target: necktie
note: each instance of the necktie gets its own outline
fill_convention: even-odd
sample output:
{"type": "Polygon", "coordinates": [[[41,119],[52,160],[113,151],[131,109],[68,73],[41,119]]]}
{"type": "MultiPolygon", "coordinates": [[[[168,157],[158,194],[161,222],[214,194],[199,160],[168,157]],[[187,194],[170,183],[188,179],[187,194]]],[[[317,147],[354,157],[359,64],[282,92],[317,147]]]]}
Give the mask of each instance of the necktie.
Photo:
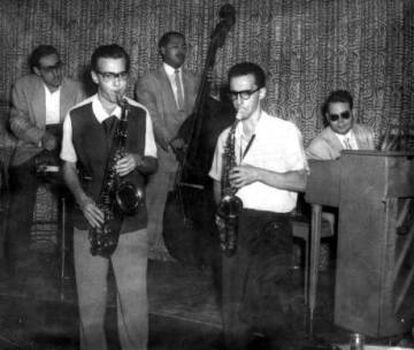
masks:
{"type": "Polygon", "coordinates": [[[178,68],[175,71],[175,82],[177,90],[177,105],[178,109],[182,109],[184,101],[183,91],[182,89],[180,77],[178,68]]]}
{"type": "Polygon", "coordinates": [[[113,131],[115,126],[116,126],[117,117],[115,116],[111,116],[109,117],[103,121],[103,125],[106,133],[106,135],[111,135],[113,131]]]}
{"type": "Polygon", "coordinates": [[[344,139],[345,149],[350,150],[352,149],[351,143],[349,138],[347,137],[344,139]]]}

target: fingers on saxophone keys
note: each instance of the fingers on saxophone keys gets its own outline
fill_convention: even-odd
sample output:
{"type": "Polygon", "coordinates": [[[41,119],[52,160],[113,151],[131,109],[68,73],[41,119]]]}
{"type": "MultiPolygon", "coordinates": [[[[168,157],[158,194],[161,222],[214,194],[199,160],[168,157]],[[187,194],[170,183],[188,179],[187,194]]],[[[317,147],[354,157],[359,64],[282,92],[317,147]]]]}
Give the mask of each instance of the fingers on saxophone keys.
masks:
{"type": "Polygon", "coordinates": [[[86,220],[87,219],[90,226],[94,228],[98,228],[102,225],[100,223],[91,216],[86,216],[86,220]]]}
{"type": "Polygon", "coordinates": [[[92,224],[94,224],[91,226],[97,227],[104,223],[104,214],[99,208],[94,205],[88,207],[87,215],[88,221],[92,224]]]}

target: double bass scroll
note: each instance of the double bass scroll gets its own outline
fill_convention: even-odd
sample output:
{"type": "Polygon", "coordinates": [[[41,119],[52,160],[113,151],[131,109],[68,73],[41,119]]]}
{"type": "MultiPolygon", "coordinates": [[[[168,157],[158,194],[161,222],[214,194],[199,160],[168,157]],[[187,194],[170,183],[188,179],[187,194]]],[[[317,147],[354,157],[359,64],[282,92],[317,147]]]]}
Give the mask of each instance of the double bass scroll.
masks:
{"type": "MultiPolygon", "coordinates": [[[[201,78],[200,87],[196,99],[193,112],[185,121],[179,130],[178,137],[183,139],[187,145],[185,153],[181,157],[181,174],[185,177],[187,182],[192,179],[188,179],[189,173],[193,173],[193,175],[197,173],[203,172],[204,169],[198,169],[200,148],[200,137],[203,125],[209,117],[209,113],[211,109],[216,109],[217,101],[212,101],[210,94],[210,89],[209,74],[214,67],[217,50],[224,45],[227,34],[234,25],[235,21],[235,10],[232,5],[226,4],[221,7],[219,13],[221,20],[217,25],[211,35],[211,41],[208,49],[205,63],[201,78]],[[214,107],[210,106],[214,103],[214,107]]],[[[202,164],[200,168],[204,168],[202,164]]]]}

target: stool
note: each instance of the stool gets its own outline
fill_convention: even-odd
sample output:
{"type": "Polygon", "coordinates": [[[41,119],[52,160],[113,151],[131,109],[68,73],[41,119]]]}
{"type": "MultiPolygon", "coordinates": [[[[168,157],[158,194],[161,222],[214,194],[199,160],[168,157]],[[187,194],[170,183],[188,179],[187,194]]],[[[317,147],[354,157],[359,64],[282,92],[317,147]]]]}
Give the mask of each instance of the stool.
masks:
{"type": "MultiPolygon", "coordinates": [[[[302,216],[292,217],[292,231],[293,237],[299,238],[305,240],[305,261],[304,284],[304,293],[305,305],[309,304],[308,303],[309,287],[309,277],[310,273],[309,258],[309,252],[310,230],[310,220],[302,216]]],[[[322,214],[322,221],[321,238],[333,236],[334,234],[335,221],[335,217],[332,213],[324,212],[322,214]]]]}
{"type": "Polygon", "coordinates": [[[54,169],[50,171],[46,169],[42,172],[38,173],[39,179],[49,186],[49,191],[53,186],[56,195],[57,203],[57,241],[59,265],[59,292],[60,300],[63,301],[65,297],[64,293],[65,281],[70,278],[67,274],[67,253],[68,249],[67,244],[67,228],[68,230],[67,221],[67,204],[69,193],[67,188],[64,183],[60,173],[54,169]]]}
{"type": "Polygon", "coordinates": [[[67,279],[66,272],[66,254],[67,250],[66,243],[67,238],[66,233],[67,214],[66,209],[66,197],[62,196],[60,199],[61,203],[60,204],[60,226],[61,224],[60,231],[61,235],[60,236],[61,241],[60,244],[60,269],[59,274],[60,288],[59,292],[60,296],[60,300],[63,301],[64,299],[64,284],[66,277],[67,279]]]}

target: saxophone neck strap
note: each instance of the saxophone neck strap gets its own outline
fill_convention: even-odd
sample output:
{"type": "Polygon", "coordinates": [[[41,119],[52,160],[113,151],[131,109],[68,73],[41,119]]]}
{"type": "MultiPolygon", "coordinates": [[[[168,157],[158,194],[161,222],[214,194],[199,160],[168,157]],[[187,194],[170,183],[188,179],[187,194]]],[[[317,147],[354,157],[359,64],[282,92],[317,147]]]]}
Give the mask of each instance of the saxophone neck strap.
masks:
{"type": "Polygon", "coordinates": [[[242,155],[241,160],[243,160],[247,154],[250,149],[252,145],[254,140],[255,140],[256,134],[253,134],[250,138],[246,147],[242,155]]]}

